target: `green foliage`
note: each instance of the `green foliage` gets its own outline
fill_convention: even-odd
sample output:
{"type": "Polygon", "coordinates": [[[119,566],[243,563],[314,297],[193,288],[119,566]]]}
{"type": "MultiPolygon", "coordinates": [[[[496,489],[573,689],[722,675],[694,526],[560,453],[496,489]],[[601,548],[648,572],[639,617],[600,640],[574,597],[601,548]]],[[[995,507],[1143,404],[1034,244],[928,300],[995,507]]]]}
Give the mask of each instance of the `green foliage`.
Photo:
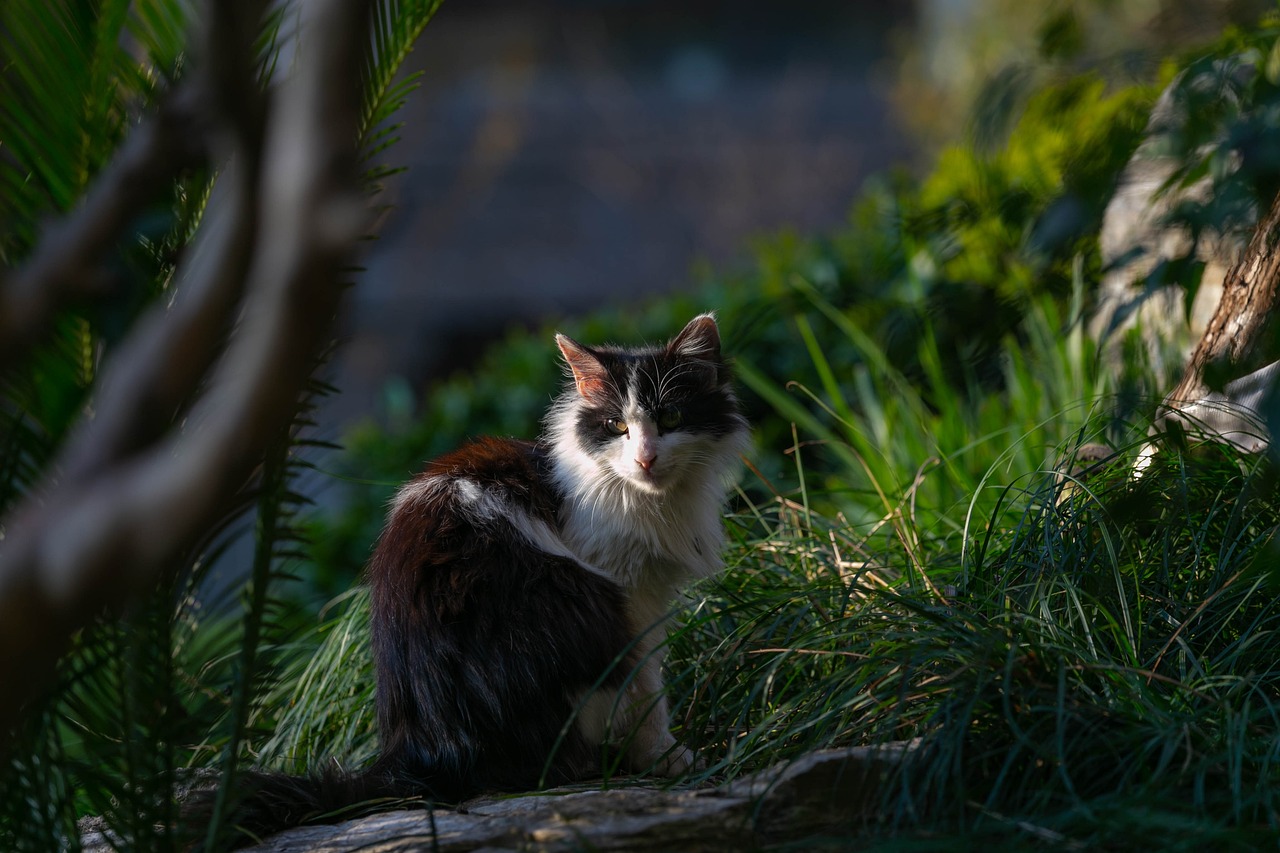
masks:
{"type": "Polygon", "coordinates": [[[1138,483],[1116,475],[1063,502],[1052,478],[1044,474],[1006,492],[1001,507],[979,520],[985,530],[965,542],[971,558],[929,547],[929,531],[908,515],[893,533],[870,534],[783,502],[761,510],[747,524],[734,568],[699,598],[673,641],[673,687],[686,713],[684,738],[704,745],[718,772],[733,775],[818,747],[918,739],[912,758],[883,791],[883,823],[871,832],[1002,832],[1011,838],[1038,826],[1064,844],[1113,845],[1136,841],[1155,828],[1169,844],[1190,846],[1217,837],[1260,840],[1274,837],[1275,628],[1280,617],[1266,564],[1275,559],[1273,536],[1280,514],[1273,473],[1214,448],[1191,455],[1174,452],[1138,483]],[[1176,819],[1178,833],[1158,828],[1176,819]]]}
{"type": "MultiPolygon", "coordinates": [[[[102,614],[74,638],[48,695],[29,712],[0,768],[0,848],[10,850],[80,849],[79,818],[90,814],[123,850],[173,850],[188,842],[177,814],[178,794],[207,766],[221,787],[204,849],[217,849],[237,774],[275,730],[277,673],[295,652],[291,644],[308,615],[283,605],[279,596],[301,556],[300,509],[307,503],[294,487],[308,446],[309,405],[302,405],[294,423],[264,458],[259,478],[244,489],[235,508],[204,532],[200,542],[167,569],[155,591],[124,614],[102,614]],[[236,541],[252,543],[247,570],[235,566],[236,541]]],[[[47,221],[73,209],[142,118],[185,71],[192,4],[162,0],[48,3],[15,0],[0,9],[0,225],[0,263],[13,268],[29,255],[47,221]]],[[[117,297],[96,306],[81,306],[58,319],[52,339],[0,377],[0,511],[7,511],[44,477],[69,428],[81,416],[100,363],[129,332],[142,312],[168,291],[174,259],[193,237],[211,187],[210,177],[197,171],[182,177],[134,226],[108,262],[117,297]]],[[[381,161],[396,138],[392,117],[416,85],[417,77],[396,74],[439,0],[379,1],[364,68],[365,104],[360,130],[371,192],[395,168],[381,161]]],[[[266,18],[258,39],[264,72],[276,62],[283,9],[266,18]]],[[[307,402],[328,389],[313,384],[307,402]]]]}
{"type": "MultiPolygon", "coordinates": [[[[31,252],[41,223],[72,210],[98,171],[105,165],[131,125],[154,101],[157,83],[172,72],[175,44],[166,40],[162,23],[184,13],[179,2],[41,3],[17,0],[0,6],[0,55],[5,58],[0,73],[0,264],[14,266],[31,252]],[[133,56],[124,46],[135,39],[146,48],[133,56]]],[[[79,414],[96,372],[100,345],[119,324],[130,322],[146,296],[154,296],[164,284],[162,254],[191,216],[177,201],[177,186],[168,210],[162,202],[152,219],[138,223],[137,245],[120,249],[110,273],[126,275],[139,292],[116,301],[115,315],[91,318],[82,312],[61,318],[51,338],[20,369],[0,372],[0,512],[5,510],[38,479],[54,449],[79,414]]]]}
{"type": "Polygon", "coordinates": [[[1015,300],[1045,290],[1064,297],[1070,284],[1071,264],[1077,253],[1087,258],[1086,279],[1097,280],[1096,254],[1092,243],[1119,173],[1132,153],[1146,120],[1153,93],[1149,87],[1132,87],[1108,94],[1106,83],[1094,75],[1084,75],[1066,80],[1031,96],[1005,146],[984,156],[962,148],[945,152],[939,168],[924,186],[921,193],[925,212],[948,209],[955,237],[941,259],[943,276],[958,281],[999,282],[994,289],[1000,298],[1015,300]]]}
{"type": "Polygon", "coordinates": [[[1175,221],[1184,224],[1196,239],[1215,232],[1247,231],[1280,189],[1280,155],[1274,144],[1274,132],[1280,112],[1280,69],[1275,58],[1280,56],[1280,13],[1274,13],[1259,27],[1228,32],[1213,50],[1187,63],[1171,93],[1179,114],[1186,118],[1165,128],[1159,140],[1164,154],[1177,158],[1181,165],[1169,183],[1171,187],[1185,187],[1207,178],[1213,191],[1183,203],[1175,213],[1175,221]]]}
{"type": "Polygon", "coordinates": [[[1027,3],[1016,0],[972,0],[963,4],[922,8],[921,27],[897,48],[899,66],[890,93],[901,119],[932,151],[955,140],[957,128],[965,127],[977,144],[986,147],[999,139],[1028,92],[1053,77],[1077,73],[1082,68],[1094,68],[1116,84],[1144,78],[1164,57],[1181,52],[1201,51],[1231,22],[1252,24],[1267,8],[1274,8],[1274,0],[1162,0],[1156,4],[1139,0],[1064,0],[1052,3],[1027,3]]]}
{"type": "MultiPolygon", "coordinates": [[[[901,177],[873,182],[852,209],[848,226],[829,236],[807,238],[785,233],[755,245],[752,267],[721,275],[704,270],[691,292],[565,322],[559,330],[585,341],[661,340],[701,310],[715,309],[722,322],[725,349],[750,377],[744,397],[762,451],[756,460],[769,480],[789,475],[780,453],[792,444],[790,421],[807,420],[838,405],[855,405],[868,375],[885,363],[895,365],[907,383],[927,389],[922,406],[932,407],[931,393],[982,393],[1004,382],[1006,340],[1044,331],[1022,327],[1023,313],[1044,293],[1058,300],[1053,322],[1063,323],[1074,282],[1097,281],[1096,231],[1112,184],[1135,146],[1153,91],[1142,86],[1111,93],[1093,76],[1056,82],[1031,99],[1006,148],[983,154],[958,146],[943,155],[936,171],[919,185],[901,177]],[[781,416],[766,390],[793,382],[813,390],[812,399],[797,399],[781,416]],[[823,365],[810,357],[820,349],[823,365]]],[[[393,490],[430,458],[478,434],[535,436],[543,412],[562,381],[550,328],[514,330],[466,373],[430,387],[418,403],[393,386],[385,425],[366,424],[350,433],[336,473],[347,480],[345,508],[337,517],[315,520],[316,585],[325,595],[337,595],[358,576],[393,490]]]]}
{"type": "MultiPolygon", "coordinates": [[[[199,683],[190,661],[172,653],[192,640],[188,622],[173,617],[174,603],[186,599],[199,572],[171,575],[138,609],[119,620],[101,620],[74,638],[51,699],[31,711],[17,746],[0,766],[0,847],[21,851],[79,847],[75,819],[87,811],[113,815],[112,826],[123,842],[154,850],[172,843],[161,823],[172,819],[172,798],[163,795],[174,786],[182,707],[180,683],[199,683]]],[[[180,47],[168,22],[185,19],[185,4],[164,2],[40,3],[19,0],[0,9],[0,160],[0,262],[13,267],[30,253],[46,220],[70,212],[141,114],[153,104],[157,85],[174,71],[180,47]],[[125,48],[132,40],[142,47],[133,54],[125,48]]],[[[113,321],[130,323],[144,300],[163,289],[165,269],[158,246],[171,245],[192,214],[177,201],[184,189],[176,186],[166,209],[163,200],[154,219],[138,224],[136,244],[119,249],[112,272],[128,279],[137,298],[119,300],[117,317],[97,318],[81,312],[60,318],[51,337],[25,363],[0,375],[0,510],[5,513],[44,476],[59,444],[82,409],[113,321]]]]}
{"type": "Polygon", "coordinates": [[[836,379],[836,370],[810,332],[802,327],[802,339],[822,381],[816,390],[792,382],[790,393],[744,359],[739,366],[742,381],[816,442],[794,453],[805,457],[806,481],[855,523],[877,524],[902,511],[905,500],[928,518],[919,525],[936,536],[962,533],[951,521],[984,509],[991,493],[1015,478],[1051,465],[1050,451],[1077,432],[1100,404],[1107,383],[1093,371],[1094,353],[1076,318],[1062,317],[1053,299],[1044,296],[1029,308],[1018,337],[1010,335],[1003,346],[1001,391],[978,395],[955,387],[947,375],[933,335],[923,335],[917,360],[928,379],[916,383],[865,333],[812,290],[805,291],[816,307],[842,326],[846,341],[859,355],[847,392],[836,379]],[[804,403],[817,400],[823,412],[814,415],[804,403]]]}
{"type": "Polygon", "coordinates": [[[183,4],[169,0],[113,0],[101,4],[8,2],[0,13],[0,52],[5,58],[4,73],[0,77],[0,139],[8,155],[0,159],[0,261],[9,264],[26,254],[34,242],[39,221],[33,214],[53,214],[71,210],[93,176],[106,163],[137,114],[149,104],[156,82],[171,73],[176,50],[173,31],[163,32],[161,22],[184,18],[183,4]],[[147,47],[141,63],[126,49],[129,39],[137,39],[147,47]]]}
{"type": "Polygon", "coordinates": [[[375,191],[380,188],[380,181],[401,170],[390,164],[374,164],[370,162],[396,143],[402,123],[394,122],[393,117],[420,83],[421,71],[401,75],[400,70],[412,50],[417,39],[440,5],[441,0],[391,0],[376,4],[373,13],[372,39],[363,71],[367,83],[359,133],[364,143],[364,160],[368,166],[366,179],[375,191]]]}
{"type": "MultiPolygon", "coordinates": [[[[717,309],[760,443],[732,517],[727,572],[692,592],[669,639],[668,686],[681,739],[697,747],[709,765],[690,782],[733,778],[816,748],[911,741],[910,757],[882,789],[881,820],[858,830],[872,849],[988,845],[1086,848],[1156,843],[1176,850],[1275,843],[1276,620],[1273,574],[1280,496],[1269,465],[1216,447],[1166,448],[1141,480],[1127,473],[1145,438],[1144,402],[1103,374],[1080,322],[1100,271],[1094,234],[1118,173],[1137,144],[1155,88],[1109,89],[1094,76],[1059,79],[1032,95],[1002,145],[982,151],[956,147],[920,184],[898,177],[874,184],[854,207],[848,227],[821,239],[784,234],[756,246],[751,269],[704,279],[692,295],[570,322],[562,330],[585,340],[660,339],[698,310],[717,309]],[[1116,458],[1084,474],[1065,474],[1086,440],[1114,447],[1116,458]]],[[[391,491],[431,456],[478,432],[530,436],[559,379],[548,331],[518,330],[474,370],[433,388],[419,413],[400,399],[388,429],[366,426],[354,434],[344,466],[354,477],[352,510],[338,522],[316,520],[329,582],[342,583],[362,565],[391,491]]],[[[367,699],[371,665],[361,637],[368,596],[354,592],[288,702],[294,711],[277,732],[269,760],[285,767],[327,753],[366,758],[375,746],[367,699]]],[[[1266,88],[1255,80],[1228,114],[1202,115],[1183,157],[1220,157],[1248,126],[1264,140],[1275,136],[1266,88]]],[[[1136,353],[1124,375],[1158,387],[1136,353]]],[[[847,847],[843,838],[806,840],[815,849],[847,847]]],[[[1256,45],[1274,37],[1263,27],[1246,35],[1256,45]]],[[[1044,33],[1069,48],[1072,33],[1044,33]]]]}
{"type": "Polygon", "coordinates": [[[258,758],[261,765],[297,774],[332,758],[351,768],[362,766],[375,756],[377,748],[376,728],[373,713],[375,684],[368,626],[369,588],[358,585],[333,602],[342,608],[320,626],[320,644],[311,657],[295,657],[291,669],[280,681],[274,703],[286,709],[280,716],[275,732],[263,746],[258,758]]]}

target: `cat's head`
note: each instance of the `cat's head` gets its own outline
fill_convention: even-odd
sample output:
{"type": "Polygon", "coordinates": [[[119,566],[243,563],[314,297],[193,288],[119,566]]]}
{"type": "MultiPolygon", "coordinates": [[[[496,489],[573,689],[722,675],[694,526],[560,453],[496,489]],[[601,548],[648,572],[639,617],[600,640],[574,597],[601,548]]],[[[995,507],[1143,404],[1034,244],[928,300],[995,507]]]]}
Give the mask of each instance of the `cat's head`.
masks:
{"type": "Polygon", "coordinates": [[[731,387],[731,371],[721,352],[719,332],[713,315],[703,314],[690,321],[681,332],[663,346],[639,348],[583,345],[563,335],[555,336],[571,381],[550,415],[551,433],[559,451],[584,470],[579,473],[616,479],[643,493],[660,494],[688,481],[724,477],[747,442],[748,429],[731,387]]]}

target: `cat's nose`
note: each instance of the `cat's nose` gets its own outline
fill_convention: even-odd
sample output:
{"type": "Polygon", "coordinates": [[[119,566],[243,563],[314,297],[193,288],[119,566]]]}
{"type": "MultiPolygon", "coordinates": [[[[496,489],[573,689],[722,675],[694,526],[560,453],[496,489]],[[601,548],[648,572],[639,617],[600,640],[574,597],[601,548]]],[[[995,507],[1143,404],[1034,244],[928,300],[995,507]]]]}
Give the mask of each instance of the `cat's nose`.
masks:
{"type": "Polygon", "coordinates": [[[649,473],[656,461],[656,454],[646,457],[636,457],[636,463],[645,471],[649,473]]]}

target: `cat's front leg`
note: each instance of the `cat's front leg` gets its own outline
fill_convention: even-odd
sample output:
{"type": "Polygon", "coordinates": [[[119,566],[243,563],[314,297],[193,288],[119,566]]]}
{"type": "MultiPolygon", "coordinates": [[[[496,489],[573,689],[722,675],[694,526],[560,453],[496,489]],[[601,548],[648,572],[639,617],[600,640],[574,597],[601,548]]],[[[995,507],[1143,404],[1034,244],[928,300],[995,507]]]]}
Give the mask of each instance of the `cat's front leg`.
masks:
{"type": "Polygon", "coordinates": [[[666,698],[662,690],[661,663],[657,655],[652,655],[620,692],[598,691],[584,698],[580,703],[577,724],[580,732],[590,744],[597,745],[610,741],[620,743],[624,750],[624,764],[635,773],[651,773],[668,777],[678,776],[698,766],[693,752],[677,742],[670,731],[670,716],[666,698]]]}
{"type": "Polygon", "coordinates": [[[634,772],[646,772],[668,777],[676,777],[699,767],[694,753],[674,738],[670,731],[670,715],[666,696],[663,690],[660,655],[653,654],[642,666],[636,677],[627,688],[626,704],[633,710],[631,717],[632,728],[626,741],[626,763],[634,772]]]}

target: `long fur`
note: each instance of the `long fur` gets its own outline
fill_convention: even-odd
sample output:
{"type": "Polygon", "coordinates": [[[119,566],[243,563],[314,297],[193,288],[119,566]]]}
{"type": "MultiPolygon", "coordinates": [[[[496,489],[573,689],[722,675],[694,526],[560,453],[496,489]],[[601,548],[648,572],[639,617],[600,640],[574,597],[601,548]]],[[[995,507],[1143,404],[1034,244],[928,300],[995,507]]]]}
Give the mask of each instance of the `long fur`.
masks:
{"type": "Polygon", "coordinates": [[[717,571],[723,544],[720,511],[726,480],[748,440],[712,317],[703,314],[663,348],[588,348],[561,336],[557,338],[571,381],[548,413],[545,437],[537,443],[486,437],[433,461],[398,493],[366,573],[371,592],[371,633],[376,672],[380,758],[361,773],[322,772],[302,777],[257,772],[249,777],[235,823],[253,838],[306,821],[341,819],[350,805],[371,799],[413,797],[453,803],[484,791],[521,790],[597,775],[605,741],[631,730],[625,757],[633,769],[672,773],[687,769],[693,757],[670,736],[655,631],[681,584],[717,571]]]}
{"type": "MultiPolygon", "coordinates": [[[[330,822],[358,817],[362,812],[361,804],[375,807],[388,801],[419,796],[424,792],[415,780],[391,772],[379,762],[362,772],[353,774],[332,766],[318,769],[305,776],[295,776],[279,773],[252,771],[236,779],[236,793],[232,796],[233,822],[222,840],[236,846],[254,843],[277,831],[309,822],[330,822]]],[[[205,788],[194,791],[184,804],[184,816],[189,828],[202,829],[211,821],[217,793],[216,789],[205,788]]],[[[204,837],[190,839],[190,849],[203,849],[204,837]]]]}

